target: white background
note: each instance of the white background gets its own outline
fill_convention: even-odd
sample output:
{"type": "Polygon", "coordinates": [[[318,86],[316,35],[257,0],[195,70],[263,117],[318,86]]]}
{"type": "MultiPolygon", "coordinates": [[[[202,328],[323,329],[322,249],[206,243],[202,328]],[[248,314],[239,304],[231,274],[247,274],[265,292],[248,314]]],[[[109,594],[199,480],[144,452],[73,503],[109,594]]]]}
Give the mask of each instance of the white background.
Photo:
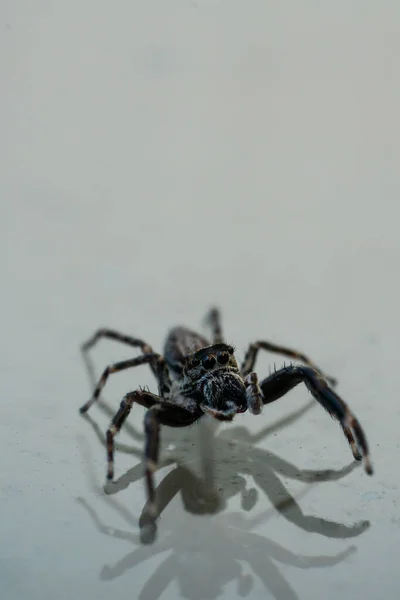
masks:
{"type": "MultiPolygon", "coordinates": [[[[398,551],[400,538],[398,358],[399,312],[400,4],[394,1],[278,2],[225,0],[185,1],[2,1],[0,29],[0,221],[1,243],[0,568],[1,596],[3,600],[136,598],[152,600],[249,597],[303,600],[347,598],[396,600],[399,596],[398,551]],[[78,345],[102,324],[145,338],[160,350],[167,328],[179,322],[199,329],[205,311],[216,302],[223,310],[226,336],[241,356],[249,341],[263,338],[300,348],[340,380],[338,391],[349,402],[367,432],[376,473],[371,479],[353,461],[340,429],[317,405],[302,411],[290,425],[276,429],[274,423],[307,405],[309,395],[303,385],[256,417],[245,414],[215,433],[213,482],[222,502],[220,511],[210,516],[192,514],[183,504],[184,493],[196,499],[199,491],[172,465],[156,472],[158,484],[170,473],[178,493],[162,514],[156,544],[141,547],[137,522],[145,501],[141,475],[142,409],[134,410],[119,441],[133,451],[116,453],[116,478],[123,477],[118,494],[104,495],[105,451],[89,422],[76,411],[91,393],[78,345]],[[251,436],[269,426],[259,439],[251,436]]],[[[177,459],[197,473],[202,428],[163,432],[163,458],[177,459]]],[[[104,394],[108,406],[115,410],[124,392],[143,384],[157,389],[145,367],[110,378],[104,394]]],[[[132,349],[105,341],[93,351],[97,376],[109,362],[132,356],[132,349]]],[[[285,359],[263,354],[256,365],[261,377],[285,359]]],[[[89,413],[102,432],[107,428],[108,415],[97,405],[89,413]]]]}

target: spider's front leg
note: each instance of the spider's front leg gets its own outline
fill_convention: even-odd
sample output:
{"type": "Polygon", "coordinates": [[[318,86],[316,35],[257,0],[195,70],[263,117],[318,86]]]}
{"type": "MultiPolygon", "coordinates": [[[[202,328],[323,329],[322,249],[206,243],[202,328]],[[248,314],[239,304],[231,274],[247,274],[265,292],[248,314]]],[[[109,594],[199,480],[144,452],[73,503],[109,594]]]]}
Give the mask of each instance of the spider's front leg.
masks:
{"type": "Polygon", "coordinates": [[[315,363],[304,354],[295,350],[265,341],[258,341],[251,344],[246,352],[244,360],[241,366],[241,373],[245,378],[254,368],[258,352],[262,349],[274,353],[278,353],[303,363],[322,374],[327,381],[332,385],[336,385],[336,379],[324,374],[315,363]]]}
{"type": "Polygon", "coordinates": [[[134,403],[136,403],[146,408],[149,408],[162,401],[162,399],[154,394],[140,390],[139,390],[126,394],[120,404],[120,407],[111,421],[110,425],[106,433],[107,463],[107,480],[112,481],[114,476],[114,437],[120,430],[123,424],[130,413],[134,403]]]}
{"type": "Polygon", "coordinates": [[[331,389],[319,371],[306,366],[289,366],[281,369],[272,374],[261,382],[260,387],[264,396],[264,404],[269,404],[279,399],[299,384],[303,382],[316,400],[328,411],[330,415],[338,420],[351,447],[355,460],[364,459],[364,466],[367,473],[371,475],[373,471],[370,460],[367,440],[361,425],[346,403],[331,389]],[[358,447],[363,451],[361,457],[358,447]]]}
{"type": "Polygon", "coordinates": [[[118,433],[129,414],[134,402],[148,409],[144,417],[145,437],[144,462],[144,473],[146,482],[147,500],[147,512],[153,521],[157,515],[157,509],[155,501],[154,473],[157,467],[159,454],[160,426],[165,425],[173,427],[182,427],[190,425],[203,416],[203,412],[196,406],[191,404],[187,407],[174,404],[173,399],[166,401],[161,397],[143,390],[138,390],[127,394],[122,401],[119,409],[114,417],[106,434],[108,468],[107,469],[107,479],[112,481],[114,474],[114,437],[118,433]]]}
{"type": "Polygon", "coordinates": [[[156,518],[157,514],[157,508],[155,498],[154,473],[158,465],[160,433],[160,426],[165,425],[173,427],[183,427],[191,425],[201,417],[204,413],[196,407],[191,409],[176,405],[171,402],[165,402],[161,401],[147,411],[144,419],[145,433],[145,467],[144,472],[146,481],[147,499],[147,511],[150,517],[156,518]]]}

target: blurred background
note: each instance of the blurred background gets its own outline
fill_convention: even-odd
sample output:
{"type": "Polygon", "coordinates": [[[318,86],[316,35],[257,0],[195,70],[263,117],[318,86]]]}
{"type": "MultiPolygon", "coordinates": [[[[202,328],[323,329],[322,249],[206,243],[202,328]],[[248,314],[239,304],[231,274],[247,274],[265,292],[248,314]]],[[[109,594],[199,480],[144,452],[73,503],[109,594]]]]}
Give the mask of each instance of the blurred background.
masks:
{"type": "MultiPolygon", "coordinates": [[[[293,599],[338,597],[398,599],[400,584],[395,556],[399,538],[398,402],[399,208],[400,5],[392,1],[283,2],[222,0],[68,1],[2,2],[0,25],[0,207],[2,312],[0,437],[3,441],[0,492],[3,518],[0,526],[1,576],[7,600],[83,597],[101,599],[117,594],[149,599],[235,597],[293,599]],[[339,428],[317,407],[257,445],[265,454],[254,457],[257,469],[234,480],[241,456],[249,456],[252,434],[307,405],[307,391],[299,388],[257,418],[246,415],[236,418],[237,437],[222,430],[215,460],[222,493],[233,487],[222,511],[209,517],[191,515],[177,496],[161,518],[158,543],[142,548],[136,526],[145,499],[141,476],[114,496],[104,496],[105,452],[90,426],[76,412],[91,392],[78,346],[101,325],[141,337],[160,350],[168,328],[180,322],[198,330],[206,311],[215,304],[222,308],[227,341],[235,344],[240,358],[251,340],[266,339],[301,349],[339,380],[339,392],[354,409],[368,435],[377,475],[369,479],[361,468],[317,485],[306,470],[343,470],[352,458],[339,428]],[[279,496],[302,496],[295,516],[285,518],[275,506],[279,496]],[[242,485],[258,494],[256,505],[246,512],[237,491],[242,485]],[[250,535],[246,519],[268,512],[250,535]],[[288,469],[279,460],[295,463],[298,474],[290,478],[288,469]],[[280,481],[273,469],[286,471],[280,481]],[[309,563],[299,555],[318,557],[309,563]],[[246,556],[235,549],[252,548],[246,556]]],[[[125,392],[142,384],[156,388],[146,368],[112,377],[104,395],[114,410],[125,392]]],[[[139,436],[121,433],[121,440],[138,451],[117,456],[117,476],[134,467],[140,472],[142,409],[129,418],[139,436]]],[[[104,341],[93,353],[97,376],[108,363],[132,356],[131,349],[104,341]]],[[[183,461],[197,444],[197,430],[176,434],[183,461]]],[[[256,368],[261,377],[284,362],[280,357],[261,355],[256,368]]],[[[90,414],[104,432],[110,415],[94,407],[90,414]]],[[[157,472],[158,482],[172,471],[157,472]]],[[[174,447],[174,432],[164,434],[174,447]]]]}

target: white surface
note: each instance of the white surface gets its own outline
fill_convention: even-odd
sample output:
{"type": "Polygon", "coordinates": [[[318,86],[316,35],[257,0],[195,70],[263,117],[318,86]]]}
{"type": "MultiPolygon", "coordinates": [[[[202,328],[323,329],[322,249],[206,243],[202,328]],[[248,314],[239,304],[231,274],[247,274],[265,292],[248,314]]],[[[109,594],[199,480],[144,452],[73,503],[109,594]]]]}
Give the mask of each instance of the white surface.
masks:
{"type": "MultiPolygon", "coordinates": [[[[183,1],[111,2],[89,0],[58,2],[4,2],[0,25],[1,106],[1,213],[2,333],[0,426],[1,458],[0,586],[2,600],[93,598],[192,599],[236,597],[310,600],[343,598],[395,600],[399,597],[398,551],[400,542],[398,356],[399,306],[400,4],[387,1],[287,2],[183,1]],[[125,477],[117,495],[104,496],[105,452],[92,428],[76,411],[91,393],[78,345],[101,324],[142,336],[158,349],[169,326],[181,322],[197,328],[211,302],[223,307],[226,334],[241,355],[250,339],[267,338],[301,348],[340,380],[339,391],[358,415],[368,435],[376,474],[370,479],[360,467],[339,476],[352,457],[338,426],[317,406],[305,411],[296,421],[257,440],[250,436],[307,404],[307,390],[299,388],[257,418],[246,414],[216,433],[214,467],[215,486],[227,505],[212,516],[194,515],[184,509],[180,491],[163,513],[156,545],[144,547],[139,544],[137,522],[145,501],[140,465],[142,409],[135,410],[119,440],[136,451],[116,454],[116,475],[125,477]],[[338,470],[337,480],[308,484],[307,471],[338,470]],[[255,504],[248,512],[242,508],[243,488],[256,490],[255,504]],[[280,514],[275,507],[290,494],[298,503],[280,514]]],[[[199,429],[180,432],[163,431],[163,457],[177,457],[198,474],[199,429]]],[[[146,368],[112,377],[104,393],[109,406],[116,408],[124,392],[141,384],[155,387],[146,368]]],[[[98,375],[108,362],[132,355],[129,349],[104,341],[93,353],[98,375]]],[[[157,472],[158,484],[168,475],[196,498],[197,493],[173,465],[157,472]]],[[[256,365],[261,376],[284,361],[280,357],[262,356],[256,365]]],[[[97,406],[89,414],[104,432],[108,417],[97,406]]]]}

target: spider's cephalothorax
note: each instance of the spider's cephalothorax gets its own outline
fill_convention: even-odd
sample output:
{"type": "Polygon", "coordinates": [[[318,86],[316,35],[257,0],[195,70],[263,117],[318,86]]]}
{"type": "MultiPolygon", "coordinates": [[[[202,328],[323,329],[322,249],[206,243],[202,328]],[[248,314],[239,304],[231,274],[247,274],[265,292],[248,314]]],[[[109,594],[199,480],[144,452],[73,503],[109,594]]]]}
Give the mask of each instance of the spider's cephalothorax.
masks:
{"type": "Polygon", "coordinates": [[[244,412],[248,409],[254,414],[259,414],[263,405],[276,401],[300,383],[304,383],[315,399],[339,422],[356,460],[364,460],[365,472],[372,474],[367,441],[361,425],[348,406],[331,387],[335,385],[335,379],[323,375],[320,369],[305,355],[294,350],[264,341],[258,341],[250,345],[241,366],[236,361],[233,347],[224,343],[219,312],[214,308],[208,315],[207,322],[212,332],[212,344],[203,336],[184,327],[174,327],[167,336],[163,355],[154,352],[149,344],[140,339],[124,335],[109,329],[101,329],[83,345],[84,353],[102,337],[116,340],[141,349],[142,354],[132,359],[113,364],[106,368],[95,389],[91,399],[80,408],[81,413],[85,413],[98,398],[109,375],[124,369],[144,364],[149,365],[158,382],[158,395],[141,389],[126,394],[107,431],[108,480],[113,478],[114,437],[119,431],[135,403],[142,405],[147,409],[144,420],[146,441],[145,446],[145,475],[150,512],[156,515],[153,473],[157,465],[159,449],[159,430],[161,425],[180,427],[191,425],[206,414],[223,421],[230,421],[236,413],[244,412]],[[253,370],[259,349],[282,354],[298,361],[303,364],[284,366],[259,382],[257,375],[253,370]]]}
{"type": "Polygon", "coordinates": [[[183,376],[180,391],[184,397],[195,400],[203,411],[208,413],[220,420],[231,420],[237,412],[243,412],[247,409],[246,392],[246,387],[240,373],[239,367],[235,358],[233,347],[223,343],[219,343],[201,349],[186,356],[183,368],[183,376]]]}

